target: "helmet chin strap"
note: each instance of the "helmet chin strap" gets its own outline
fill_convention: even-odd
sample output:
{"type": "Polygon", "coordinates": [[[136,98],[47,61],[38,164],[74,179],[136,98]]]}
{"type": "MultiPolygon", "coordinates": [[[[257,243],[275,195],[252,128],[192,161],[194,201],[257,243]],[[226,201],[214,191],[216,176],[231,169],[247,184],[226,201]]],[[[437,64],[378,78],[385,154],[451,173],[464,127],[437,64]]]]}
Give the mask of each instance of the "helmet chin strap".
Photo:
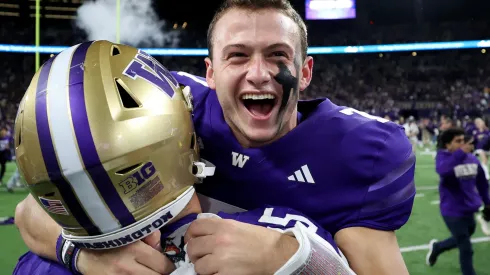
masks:
{"type": "Polygon", "coordinates": [[[206,176],[213,176],[215,172],[215,165],[206,160],[201,158],[201,161],[199,162],[195,162],[193,163],[197,169],[197,171],[194,175],[198,178],[202,178],[201,179],[208,177],[206,176]]]}
{"type": "Polygon", "coordinates": [[[180,195],[172,202],[163,206],[152,214],[133,224],[109,233],[97,236],[76,236],[68,234],[64,229],[62,232],[62,237],[77,245],[78,247],[98,250],[99,249],[107,249],[121,247],[141,239],[147,236],[169,223],[183,211],[195,193],[195,189],[191,185],[185,192],[180,195]]]}

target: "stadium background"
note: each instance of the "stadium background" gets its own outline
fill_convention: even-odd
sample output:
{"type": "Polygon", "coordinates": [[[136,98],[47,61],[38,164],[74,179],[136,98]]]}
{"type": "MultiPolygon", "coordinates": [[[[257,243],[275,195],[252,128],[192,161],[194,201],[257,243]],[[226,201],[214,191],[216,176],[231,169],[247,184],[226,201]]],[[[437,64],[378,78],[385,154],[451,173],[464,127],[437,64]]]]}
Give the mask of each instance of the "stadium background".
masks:
{"type": "MultiPolygon", "coordinates": [[[[434,167],[432,142],[442,115],[453,118],[459,126],[476,117],[481,117],[488,122],[490,117],[488,102],[490,94],[490,57],[487,51],[490,47],[490,1],[466,0],[356,0],[355,5],[355,17],[346,19],[308,20],[310,49],[315,59],[313,83],[302,95],[303,99],[325,96],[338,104],[343,104],[374,115],[387,116],[400,123],[410,116],[414,117],[424,139],[417,147],[417,166],[416,173],[417,195],[413,213],[407,225],[397,233],[403,254],[411,274],[460,274],[457,251],[452,251],[440,257],[436,266],[431,268],[424,265],[429,239],[447,237],[448,233],[439,214],[437,185],[438,179],[434,167]]],[[[36,41],[36,0],[0,0],[0,126],[12,127],[18,104],[36,69],[36,51],[44,52],[39,55],[41,64],[62,48],[50,46],[70,46],[91,38],[114,40],[120,38],[122,42],[144,48],[149,48],[168,69],[203,75],[207,25],[220,1],[200,1],[182,0],[176,1],[122,0],[120,17],[116,16],[116,0],[98,1],[66,0],[41,0],[39,8],[39,35],[36,41]],[[117,21],[121,27],[116,35],[117,21]],[[34,47],[37,42],[44,47],[34,47]]],[[[27,250],[14,225],[0,226],[0,274],[10,274],[19,256],[27,250]]],[[[484,237],[479,228],[474,237],[474,260],[477,274],[489,274],[490,237],[484,237]]],[[[0,185],[0,216],[13,216],[16,204],[26,196],[27,191],[20,187],[12,194],[0,185]]],[[[305,0],[292,2],[303,17],[306,11],[305,0]]],[[[7,181],[15,169],[15,162],[11,161],[3,182],[7,181]]]]}

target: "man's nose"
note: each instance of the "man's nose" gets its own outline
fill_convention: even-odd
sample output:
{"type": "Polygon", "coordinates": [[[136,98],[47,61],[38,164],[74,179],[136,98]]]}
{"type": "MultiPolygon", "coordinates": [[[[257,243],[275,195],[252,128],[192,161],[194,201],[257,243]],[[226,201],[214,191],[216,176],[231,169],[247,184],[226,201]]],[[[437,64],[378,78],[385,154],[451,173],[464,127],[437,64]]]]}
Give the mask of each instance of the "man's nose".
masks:
{"type": "Polygon", "coordinates": [[[270,81],[271,77],[269,69],[267,63],[264,59],[263,57],[255,57],[249,62],[251,62],[249,66],[246,78],[248,82],[254,85],[255,86],[260,86],[270,81]]]}

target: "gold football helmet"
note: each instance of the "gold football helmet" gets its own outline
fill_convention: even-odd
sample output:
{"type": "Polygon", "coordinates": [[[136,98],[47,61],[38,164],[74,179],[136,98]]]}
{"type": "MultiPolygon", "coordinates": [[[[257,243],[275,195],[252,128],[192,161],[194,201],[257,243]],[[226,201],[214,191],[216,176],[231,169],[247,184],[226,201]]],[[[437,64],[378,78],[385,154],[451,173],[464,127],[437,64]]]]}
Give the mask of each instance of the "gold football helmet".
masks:
{"type": "Polygon", "coordinates": [[[214,167],[200,160],[191,114],[192,108],[191,97],[188,88],[181,89],[168,70],[148,54],[133,47],[102,41],[94,41],[76,45],[65,50],[48,60],[35,75],[20,104],[15,123],[15,147],[19,171],[24,178],[31,193],[41,206],[63,229],[63,236],[81,247],[100,249],[119,247],[142,238],[166,224],[181,212],[194,194],[193,184],[201,178],[214,174],[214,167]]]}

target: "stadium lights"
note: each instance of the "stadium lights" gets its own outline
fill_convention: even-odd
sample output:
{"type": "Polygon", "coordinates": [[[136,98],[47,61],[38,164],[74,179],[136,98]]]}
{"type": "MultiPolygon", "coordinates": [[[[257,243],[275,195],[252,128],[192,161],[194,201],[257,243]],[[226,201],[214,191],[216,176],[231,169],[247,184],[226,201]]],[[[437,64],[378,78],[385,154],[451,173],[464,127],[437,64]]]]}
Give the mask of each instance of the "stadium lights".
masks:
{"type": "Polygon", "coordinates": [[[14,4],[0,3],[0,7],[5,8],[14,8],[18,9],[19,7],[19,5],[18,4],[14,4]]]}
{"type": "MultiPolygon", "coordinates": [[[[314,55],[317,54],[347,54],[370,53],[409,52],[414,52],[428,50],[444,50],[465,49],[486,48],[490,47],[490,40],[473,40],[471,41],[434,42],[426,43],[389,44],[381,45],[347,46],[336,46],[308,47],[308,54],[314,55]]],[[[4,44],[0,44],[0,52],[23,53],[37,53],[45,54],[58,53],[69,47],[67,46],[46,46],[26,45],[4,44]]],[[[208,52],[207,48],[143,48],[143,50],[149,54],[157,56],[207,56],[208,52]]]]}
{"type": "Polygon", "coordinates": [[[17,12],[6,12],[0,11],[0,16],[9,16],[14,17],[18,17],[21,15],[17,12]]]}

